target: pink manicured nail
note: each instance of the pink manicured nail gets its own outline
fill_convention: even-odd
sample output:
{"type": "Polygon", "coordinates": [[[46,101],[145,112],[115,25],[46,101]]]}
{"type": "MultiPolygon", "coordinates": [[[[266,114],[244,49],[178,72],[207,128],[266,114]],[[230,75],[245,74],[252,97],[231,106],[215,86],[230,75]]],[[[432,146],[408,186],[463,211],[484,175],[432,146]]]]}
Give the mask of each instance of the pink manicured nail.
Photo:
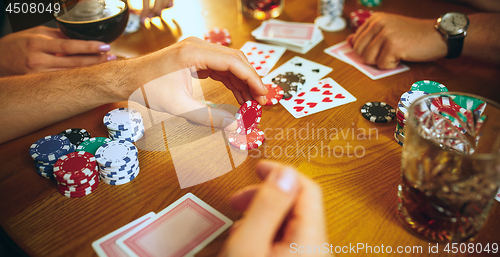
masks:
{"type": "Polygon", "coordinates": [[[111,49],[109,44],[104,44],[99,46],[99,51],[104,52],[106,52],[110,50],[111,49]]]}
{"type": "Polygon", "coordinates": [[[276,182],[278,186],[282,191],[286,192],[290,192],[294,186],[296,182],[296,174],[294,170],[289,168],[286,168],[286,169],[282,171],[276,182]]]}
{"type": "Polygon", "coordinates": [[[107,61],[111,61],[117,59],[117,56],[112,54],[107,56],[107,61]]]}

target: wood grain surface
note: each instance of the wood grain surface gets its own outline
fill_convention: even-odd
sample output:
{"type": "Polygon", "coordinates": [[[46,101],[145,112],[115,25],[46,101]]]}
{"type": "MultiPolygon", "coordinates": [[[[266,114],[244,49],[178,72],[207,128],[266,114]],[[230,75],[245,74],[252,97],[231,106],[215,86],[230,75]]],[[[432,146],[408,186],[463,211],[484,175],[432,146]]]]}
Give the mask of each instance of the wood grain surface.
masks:
{"type": "MultiPolygon", "coordinates": [[[[105,105],[20,138],[0,145],[0,225],[13,240],[30,256],[96,256],[90,243],[151,211],[159,212],[185,194],[191,192],[234,221],[242,216],[230,207],[228,200],[233,193],[246,186],[260,182],[254,171],[254,166],[260,159],[271,159],[291,165],[320,184],[323,190],[329,244],[340,246],[361,243],[373,246],[423,246],[423,254],[405,254],[405,256],[427,256],[429,242],[415,237],[402,226],[396,214],[397,186],[400,181],[400,161],[402,148],[393,140],[396,122],[384,124],[372,123],[361,117],[360,107],[368,101],[384,101],[395,107],[401,94],[409,89],[413,82],[425,79],[441,82],[451,90],[472,93],[500,102],[500,68],[465,58],[424,63],[405,63],[410,67],[409,71],[379,80],[372,80],[351,66],[324,53],[324,49],[344,40],[351,31],[349,27],[339,32],[323,32],[326,39],[306,54],[302,55],[287,51],[275,67],[298,55],[333,68],[330,76],[358,99],[354,102],[296,120],[280,105],[264,107],[260,128],[266,132],[266,143],[258,149],[249,151],[248,156],[233,158],[231,171],[213,180],[181,190],[169,147],[204,134],[207,130],[198,131],[192,127],[183,134],[194,133],[189,137],[167,140],[175,118],[162,116],[138,106],[147,121],[146,142],[139,142],[140,175],[131,183],[121,186],[112,186],[102,183],[94,193],[84,198],[69,199],[58,193],[55,181],[42,178],[37,174],[28,150],[31,144],[43,136],[56,134],[68,128],[85,128],[94,137],[108,135],[102,119],[107,112],[117,107],[128,106],[127,102],[105,105]],[[286,154],[282,151],[290,145],[286,154]]],[[[250,34],[261,22],[245,18],[238,12],[236,0],[178,0],[172,9],[163,12],[164,21],[157,18],[136,33],[123,36],[112,44],[112,52],[121,56],[134,57],[153,52],[191,35],[200,36],[206,30],[214,27],[227,28],[231,33],[233,42],[229,47],[238,49],[247,41],[255,41],[250,34]]],[[[421,0],[417,1],[383,0],[382,5],[372,10],[396,13],[423,18],[435,18],[448,11],[460,11],[470,14],[476,10],[446,1],[421,0]]],[[[287,0],[280,20],[312,23],[317,15],[317,0],[287,0]]],[[[205,100],[237,109],[238,105],[231,93],[219,82],[206,80],[201,83],[202,95],[205,100]]],[[[495,201],[490,217],[475,241],[483,244],[500,243],[499,203],[495,201]]],[[[226,231],[196,256],[215,256],[228,235],[226,231]]],[[[344,17],[348,18],[349,13],[363,7],[355,0],[345,0],[344,17]]],[[[431,256],[478,256],[474,254],[452,255],[441,252],[431,256]]],[[[194,158],[190,158],[194,169],[201,165],[194,158]]]]}

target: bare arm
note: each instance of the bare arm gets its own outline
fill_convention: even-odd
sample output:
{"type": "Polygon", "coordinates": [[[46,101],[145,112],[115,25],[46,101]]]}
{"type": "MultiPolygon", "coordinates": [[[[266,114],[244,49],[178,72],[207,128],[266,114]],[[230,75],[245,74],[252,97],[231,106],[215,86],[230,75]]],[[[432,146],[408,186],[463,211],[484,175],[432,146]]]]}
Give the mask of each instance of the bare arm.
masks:
{"type": "MultiPolygon", "coordinates": [[[[356,33],[348,36],[348,41],[352,44],[354,49],[364,60],[368,64],[377,65],[379,68],[386,69],[394,68],[401,61],[408,61],[417,62],[432,61],[446,56],[447,52],[447,44],[446,40],[439,32],[434,29],[435,19],[430,19],[426,20],[379,12],[373,15],[358,29],[356,33]]],[[[479,59],[495,63],[500,63],[500,34],[494,33],[500,29],[500,13],[479,13],[470,15],[469,14],[470,24],[464,43],[462,55],[469,56],[479,59]]]]}
{"type": "MultiPolygon", "coordinates": [[[[139,58],[121,61],[115,61],[83,68],[47,73],[42,73],[0,78],[0,119],[7,122],[0,123],[0,144],[36,130],[86,111],[90,110],[103,104],[127,100],[134,91],[145,84],[150,84],[167,75],[185,74],[177,71],[186,70],[190,73],[197,72],[200,78],[210,78],[223,82],[233,93],[240,104],[251,99],[255,100],[264,105],[266,101],[265,96],[267,89],[242,52],[210,43],[194,38],[189,38],[183,41],[154,53],[139,58]]],[[[206,105],[192,99],[192,89],[188,83],[172,83],[168,84],[156,83],[160,95],[170,98],[156,107],[162,111],[181,116],[197,108],[202,108],[206,105]]],[[[224,118],[234,119],[233,115],[226,111],[214,109],[212,113],[214,126],[225,127],[224,118]]],[[[188,117],[193,121],[207,126],[207,117],[188,117]]]]}

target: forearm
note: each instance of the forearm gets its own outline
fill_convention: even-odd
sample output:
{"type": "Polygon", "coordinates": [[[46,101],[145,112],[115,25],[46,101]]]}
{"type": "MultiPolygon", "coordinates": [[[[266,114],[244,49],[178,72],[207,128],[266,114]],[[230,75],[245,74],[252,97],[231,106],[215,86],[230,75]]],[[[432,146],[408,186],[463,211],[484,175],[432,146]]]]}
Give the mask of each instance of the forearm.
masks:
{"type": "Polygon", "coordinates": [[[103,104],[127,100],[129,94],[142,85],[135,80],[138,76],[134,74],[133,63],[129,61],[117,61],[84,68],[46,73],[38,73],[29,75],[0,78],[0,119],[6,122],[0,123],[0,143],[5,142],[76,115],[97,107],[103,104]]]}
{"type": "Polygon", "coordinates": [[[463,55],[472,57],[494,63],[500,63],[500,34],[497,32],[500,31],[500,14],[488,13],[479,13],[475,14],[469,15],[470,25],[464,41],[463,55]]]}

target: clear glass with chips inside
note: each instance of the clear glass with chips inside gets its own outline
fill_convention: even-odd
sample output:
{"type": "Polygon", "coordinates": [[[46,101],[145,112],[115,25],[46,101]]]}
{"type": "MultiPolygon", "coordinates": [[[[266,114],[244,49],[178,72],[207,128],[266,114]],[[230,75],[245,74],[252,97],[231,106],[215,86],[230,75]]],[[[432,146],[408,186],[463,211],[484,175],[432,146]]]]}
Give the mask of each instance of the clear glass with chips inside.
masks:
{"type": "Polygon", "coordinates": [[[405,127],[405,142],[403,147],[401,168],[402,180],[398,188],[398,214],[405,227],[416,235],[435,242],[465,242],[474,238],[485,222],[500,184],[500,105],[485,98],[461,93],[444,92],[424,96],[415,101],[408,110],[409,115],[405,127]]]}

